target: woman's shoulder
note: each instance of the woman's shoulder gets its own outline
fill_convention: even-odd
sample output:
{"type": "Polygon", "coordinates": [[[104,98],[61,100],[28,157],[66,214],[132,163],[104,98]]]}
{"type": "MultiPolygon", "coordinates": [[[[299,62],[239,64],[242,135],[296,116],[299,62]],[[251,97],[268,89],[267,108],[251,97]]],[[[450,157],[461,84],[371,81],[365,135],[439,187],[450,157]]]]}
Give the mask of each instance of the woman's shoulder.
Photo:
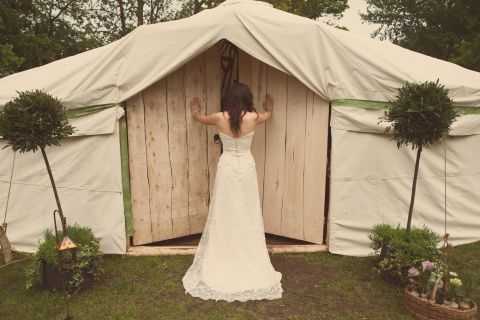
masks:
{"type": "Polygon", "coordinates": [[[246,112],[244,118],[249,119],[257,119],[258,117],[258,113],[256,112],[246,112]]]}

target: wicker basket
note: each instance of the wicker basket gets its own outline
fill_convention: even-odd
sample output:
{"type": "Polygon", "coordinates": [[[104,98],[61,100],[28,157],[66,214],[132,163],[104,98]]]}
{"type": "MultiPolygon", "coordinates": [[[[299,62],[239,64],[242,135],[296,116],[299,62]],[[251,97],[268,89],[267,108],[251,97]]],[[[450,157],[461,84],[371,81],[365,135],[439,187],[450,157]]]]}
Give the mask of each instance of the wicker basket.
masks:
{"type": "Polygon", "coordinates": [[[404,303],[407,310],[414,315],[415,318],[419,320],[476,320],[477,306],[476,303],[472,309],[464,310],[459,309],[437,304],[423,298],[417,296],[407,289],[404,290],[404,303]]]}

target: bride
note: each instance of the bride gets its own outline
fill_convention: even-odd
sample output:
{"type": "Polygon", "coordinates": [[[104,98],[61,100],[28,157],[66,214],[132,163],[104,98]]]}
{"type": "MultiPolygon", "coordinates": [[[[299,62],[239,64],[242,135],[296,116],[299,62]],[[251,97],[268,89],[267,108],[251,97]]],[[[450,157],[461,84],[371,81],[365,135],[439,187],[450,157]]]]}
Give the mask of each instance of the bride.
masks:
{"type": "Polygon", "coordinates": [[[200,113],[200,102],[198,97],[192,98],[191,107],[193,117],[203,124],[216,126],[223,144],[223,152],[218,161],[214,186],[207,219],[193,262],[182,279],[185,292],[202,299],[225,300],[230,302],[236,300],[241,301],[266,299],[271,300],[281,298],[283,290],[281,283],[282,274],[273,268],[266,246],[263,219],[258,189],[256,167],[250,148],[254,134],[255,127],[269,119],[273,109],[273,100],[267,93],[264,104],[265,112],[257,112],[253,106],[252,93],[247,85],[235,81],[224,98],[225,111],[204,115],[200,113]]]}

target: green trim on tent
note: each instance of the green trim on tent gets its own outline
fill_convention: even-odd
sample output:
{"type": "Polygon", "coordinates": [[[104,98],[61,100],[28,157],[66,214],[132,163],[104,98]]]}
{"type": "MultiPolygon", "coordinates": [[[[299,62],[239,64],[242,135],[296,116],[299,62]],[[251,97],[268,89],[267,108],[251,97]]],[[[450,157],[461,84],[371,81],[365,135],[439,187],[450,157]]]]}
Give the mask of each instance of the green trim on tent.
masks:
{"type": "MultiPolygon", "coordinates": [[[[133,214],[131,198],[131,193],[129,169],[128,144],[128,134],[125,116],[119,119],[119,138],[121,162],[122,189],[123,197],[124,211],[126,230],[127,237],[133,235],[133,214]]],[[[65,111],[68,119],[72,119],[90,115],[112,107],[121,106],[118,104],[109,104],[105,105],[101,105],[84,107],[65,111]]]]}
{"type": "Polygon", "coordinates": [[[101,105],[84,107],[68,110],[66,110],[66,112],[67,118],[71,119],[89,115],[94,113],[99,112],[112,107],[116,106],[116,104],[109,104],[105,105],[101,105]]]}
{"type": "Polygon", "coordinates": [[[123,194],[124,210],[126,229],[127,237],[133,235],[133,216],[131,196],[130,178],[129,169],[128,141],[128,131],[126,122],[126,118],[124,115],[119,121],[119,133],[120,139],[121,161],[121,168],[122,182],[123,194]]]}
{"type": "MultiPolygon", "coordinates": [[[[391,104],[390,102],[374,101],[363,100],[347,99],[332,100],[332,106],[347,107],[353,107],[365,109],[370,110],[384,110],[391,104]]],[[[480,107],[471,107],[456,105],[455,108],[459,113],[463,115],[472,114],[480,114],[480,107]]]]}
{"type": "Polygon", "coordinates": [[[332,102],[332,106],[359,107],[357,108],[369,109],[373,109],[377,110],[382,109],[386,109],[389,105],[391,103],[386,102],[374,101],[361,100],[347,99],[340,99],[338,100],[333,100],[332,102]]]}
{"type": "Polygon", "coordinates": [[[480,114],[480,108],[478,107],[469,107],[459,106],[455,106],[455,108],[459,113],[463,115],[474,114],[480,114]]]}

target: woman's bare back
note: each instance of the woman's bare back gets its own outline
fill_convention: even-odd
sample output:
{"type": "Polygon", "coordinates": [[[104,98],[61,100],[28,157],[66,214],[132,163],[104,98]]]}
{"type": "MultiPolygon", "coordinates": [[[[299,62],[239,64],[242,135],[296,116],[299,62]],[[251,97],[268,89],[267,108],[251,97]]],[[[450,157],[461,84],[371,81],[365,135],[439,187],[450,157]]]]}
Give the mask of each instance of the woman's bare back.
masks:
{"type": "Polygon", "coordinates": [[[223,133],[235,138],[240,137],[249,133],[255,130],[256,126],[258,123],[259,114],[255,112],[246,112],[243,117],[240,126],[240,130],[239,134],[234,134],[232,130],[230,125],[228,112],[219,112],[218,119],[216,126],[217,130],[223,133]]]}
{"type": "Polygon", "coordinates": [[[205,115],[200,112],[200,100],[197,96],[193,98],[190,103],[192,116],[198,121],[206,125],[216,126],[217,130],[233,137],[238,137],[253,131],[257,125],[262,123],[269,119],[271,116],[273,108],[273,98],[267,93],[263,105],[265,111],[261,112],[245,112],[240,125],[240,134],[234,134],[231,129],[230,125],[228,112],[217,112],[205,115]]]}

